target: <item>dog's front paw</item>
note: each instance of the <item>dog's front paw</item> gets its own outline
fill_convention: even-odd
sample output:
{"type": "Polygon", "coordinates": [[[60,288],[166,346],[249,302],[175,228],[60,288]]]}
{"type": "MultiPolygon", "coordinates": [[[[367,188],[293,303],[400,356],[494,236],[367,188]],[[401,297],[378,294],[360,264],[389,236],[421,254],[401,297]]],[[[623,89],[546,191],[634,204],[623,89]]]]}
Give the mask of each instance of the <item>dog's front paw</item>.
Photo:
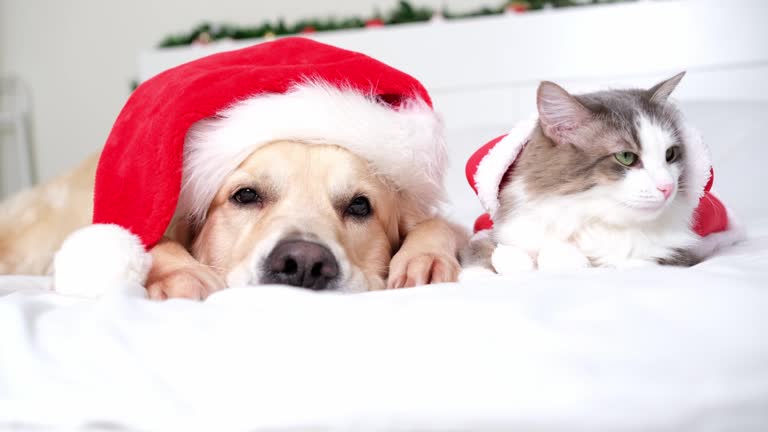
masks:
{"type": "Polygon", "coordinates": [[[557,241],[548,243],[543,246],[538,255],[537,261],[538,269],[546,271],[566,271],[586,268],[590,267],[590,263],[587,257],[573,244],[564,242],[557,241]]]}
{"type": "Polygon", "coordinates": [[[201,265],[188,265],[168,272],[161,275],[150,275],[147,285],[148,296],[152,299],[160,300],[171,298],[205,299],[210,294],[226,287],[224,280],[210,269],[201,265]]]}
{"type": "Polygon", "coordinates": [[[497,273],[503,275],[531,271],[535,268],[533,259],[526,251],[521,248],[514,246],[500,244],[496,246],[491,257],[491,262],[497,273]]]}
{"type": "Polygon", "coordinates": [[[395,255],[390,264],[390,268],[387,286],[388,289],[394,289],[436,283],[453,282],[457,281],[461,268],[456,257],[444,254],[437,254],[425,253],[410,256],[402,255],[395,255]]]}

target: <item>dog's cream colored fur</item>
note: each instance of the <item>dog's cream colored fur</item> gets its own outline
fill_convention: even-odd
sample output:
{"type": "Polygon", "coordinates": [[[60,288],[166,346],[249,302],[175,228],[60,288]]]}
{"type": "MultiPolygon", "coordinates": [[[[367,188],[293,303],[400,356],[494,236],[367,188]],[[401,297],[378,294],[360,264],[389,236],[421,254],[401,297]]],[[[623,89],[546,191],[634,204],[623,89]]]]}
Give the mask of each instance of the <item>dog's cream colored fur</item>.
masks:
{"type": "MultiPolygon", "coordinates": [[[[373,174],[366,161],[342,147],[284,141],[259,147],[226,179],[209,208],[205,221],[199,229],[185,224],[186,215],[177,215],[165,238],[152,251],[154,262],[147,285],[152,298],[181,297],[201,298],[227,286],[260,283],[260,262],[280,239],[290,236],[311,239],[327,246],[339,262],[343,277],[335,286],[344,291],[362,291],[456,280],[459,269],[456,253],[467,239],[462,229],[425,213],[408,192],[394,187],[384,179],[373,174]],[[373,207],[373,216],[364,220],[353,220],[344,216],[344,202],[357,194],[366,194],[373,207]],[[267,195],[259,206],[237,206],[229,199],[238,187],[255,186],[267,195]]],[[[0,273],[44,274],[49,271],[52,255],[70,231],[88,224],[92,210],[93,177],[97,158],[92,157],[73,172],[23,193],[0,207],[0,273]]]]}
{"type": "Polygon", "coordinates": [[[69,233],[89,224],[93,207],[93,184],[98,158],[98,153],[88,158],[73,170],[46,183],[23,191],[0,204],[0,274],[25,274],[38,275],[51,273],[54,254],[69,233]]]}

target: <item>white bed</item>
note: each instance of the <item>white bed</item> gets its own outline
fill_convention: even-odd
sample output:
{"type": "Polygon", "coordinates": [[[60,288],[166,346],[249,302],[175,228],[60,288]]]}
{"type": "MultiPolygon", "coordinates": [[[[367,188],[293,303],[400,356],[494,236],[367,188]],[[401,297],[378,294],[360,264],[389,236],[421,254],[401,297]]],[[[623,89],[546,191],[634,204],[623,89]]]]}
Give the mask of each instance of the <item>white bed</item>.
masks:
{"type": "MultiPolygon", "coordinates": [[[[141,298],[141,287],[115,287],[110,296],[96,301],[71,298],[49,292],[49,278],[0,277],[0,428],[24,425],[34,430],[69,430],[84,426],[145,431],[278,430],[526,430],[549,431],[608,430],[706,430],[763,431],[768,429],[768,217],[758,187],[766,182],[757,157],[768,119],[768,107],[762,105],[762,127],[733,133],[735,123],[753,124],[755,118],[740,115],[760,109],[760,104],[693,104],[688,111],[705,126],[721,124],[731,150],[718,151],[718,184],[749,230],[749,240],[691,269],[661,268],[633,271],[593,270],[564,274],[535,273],[509,279],[495,278],[470,284],[451,284],[361,295],[314,294],[283,287],[243,287],[220,292],[202,303],[178,300],[157,304],[141,298]],[[730,121],[715,123],[724,113],[730,121]]],[[[473,205],[454,205],[454,215],[468,223],[475,214],[473,205]]],[[[485,131],[463,131],[476,142],[485,131]]]]}
{"type": "Polygon", "coordinates": [[[522,430],[555,431],[604,430],[639,431],[659,430],[764,431],[768,423],[768,349],[766,339],[768,300],[764,270],[768,264],[768,232],[697,268],[626,272],[598,271],[558,275],[534,275],[467,286],[455,284],[353,296],[321,295],[281,287],[239,288],[220,292],[203,303],[174,301],[158,304],[132,296],[141,287],[124,287],[98,302],[75,301],[39,291],[37,280],[5,278],[1,287],[18,290],[0,301],[0,425],[33,424],[42,430],[88,425],[145,431],[280,430],[522,430]]]}
{"type": "MultiPolygon", "coordinates": [[[[48,278],[0,277],[0,430],[135,430],[139,431],[286,430],[413,431],[417,430],[634,431],[768,431],[768,197],[761,189],[768,181],[764,155],[768,124],[766,84],[741,81],[767,69],[768,53],[747,49],[741,51],[760,60],[735,68],[726,63],[692,71],[681,89],[682,108],[691,121],[700,128],[714,155],[717,191],[747,229],[748,240],[695,267],[622,271],[595,269],[573,273],[532,273],[513,278],[493,277],[469,284],[450,284],[357,295],[317,294],[284,287],[239,287],[217,293],[204,302],[176,300],[160,303],[144,300],[140,286],[116,286],[101,300],[87,300],[52,294],[48,278]]],[[[492,88],[502,100],[530,93],[531,81],[518,85],[499,83],[472,90],[434,84],[436,105],[445,106],[452,165],[447,183],[452,199],[446,210],[453,219],[469,225],[481,209],[463,177],[463,162],[476,147],[509,129],[517,108],[491,107],[479,118],[473,100],[490,101],[492,88]]],[[[648,85],[660,71],[640,71],[630,80],[648,85]]],[[[673,0],[657,7],[678,7],[673,0]]],[[[748,39],[748,31],[733,36],[748,39]]]]}

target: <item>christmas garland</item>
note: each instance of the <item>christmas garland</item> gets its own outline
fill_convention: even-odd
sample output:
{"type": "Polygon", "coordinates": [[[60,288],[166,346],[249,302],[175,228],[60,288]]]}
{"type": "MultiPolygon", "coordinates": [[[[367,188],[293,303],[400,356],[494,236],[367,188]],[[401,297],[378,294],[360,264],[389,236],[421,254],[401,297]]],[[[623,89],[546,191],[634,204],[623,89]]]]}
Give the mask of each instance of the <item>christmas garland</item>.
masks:
{"type": "Polygon", "coordinates": [[[464,13],[452,13],[445,9],[436,11],[427,7],[414,7],[407,1],[400,1],[397,7],[385,16],[378,12],[367,18],[360,17],[316,19],[305,19],[289,25],[281,19],[275,23],[267,22],[257,26],[243,27],[228,25],[213,25],[209,23],[201,24],[188,33],[168,36],[158,45],[162,47],[184,46],[197,43],[202,44],[224,39],[251,39],[311,33],[336,30],[383,26],[443,19],[449,20],[480,16],[497,15],[505,13],[521,13],[531,10],[577,6],[583,5],[634,1],[630,0],[518,0],[506,2],[498,7],[487,7],[464,13]]]}

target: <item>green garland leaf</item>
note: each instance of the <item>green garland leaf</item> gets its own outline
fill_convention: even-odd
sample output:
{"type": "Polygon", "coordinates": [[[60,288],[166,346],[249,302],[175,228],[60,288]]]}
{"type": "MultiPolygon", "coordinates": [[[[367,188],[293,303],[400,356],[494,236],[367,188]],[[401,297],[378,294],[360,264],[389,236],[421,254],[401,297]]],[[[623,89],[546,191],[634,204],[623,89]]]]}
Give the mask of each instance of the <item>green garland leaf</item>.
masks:
{"type": "Polygon", "coordinates": [[[275,23],[265,22],[260,25],[242,27],[230,25],[214,25],[210,23],[202,23],[189,32],[167,36],[159,44],[160,48],[190,45],[196,42],[208,42],[225,39],[252,39],[270,36],[280,36],[293,35],[312,31],[321,32],[365,27],[368,22],[378,20],[385,25],[393,25],[428,21],[438,14],[448,20],[503,14],[508,7],[515,5],[526,10],[535,10],[547,7],[571,7],[583,5],[635,1],[637,0],[590,0],[586,1],[566,0],[523,0],[507,1],[496,7],[485,7],[471,11],[459,13],[453,13],[445,9],[437,11],[427,7],[414,7],[409,1],[401,0],[395,9],[383,15],[377,11],[368,18],[358,17],[316,19],[302,19],[292,24],[286,24],[282,18],[275,23]]]}

